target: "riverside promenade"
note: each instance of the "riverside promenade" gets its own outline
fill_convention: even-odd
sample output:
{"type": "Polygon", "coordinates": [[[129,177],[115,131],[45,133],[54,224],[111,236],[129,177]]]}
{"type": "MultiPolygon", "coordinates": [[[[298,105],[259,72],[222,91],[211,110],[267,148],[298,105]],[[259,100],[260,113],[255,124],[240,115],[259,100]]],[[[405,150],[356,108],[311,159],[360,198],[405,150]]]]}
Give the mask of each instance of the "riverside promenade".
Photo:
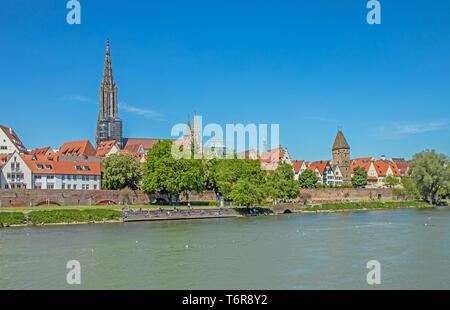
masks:
{"type": "Polygon", "coordinates": [[[173,220],[183,220],[217,218],[230,218],[239,216],[234,212],[232,208],[191,208],[190,210],[185,208],[177,208],[173,209],[163,208],[164,209],[159,209],[137,210],[133,209],[126,211],[123,217],[124,222],[152,221],[173,220]]]}

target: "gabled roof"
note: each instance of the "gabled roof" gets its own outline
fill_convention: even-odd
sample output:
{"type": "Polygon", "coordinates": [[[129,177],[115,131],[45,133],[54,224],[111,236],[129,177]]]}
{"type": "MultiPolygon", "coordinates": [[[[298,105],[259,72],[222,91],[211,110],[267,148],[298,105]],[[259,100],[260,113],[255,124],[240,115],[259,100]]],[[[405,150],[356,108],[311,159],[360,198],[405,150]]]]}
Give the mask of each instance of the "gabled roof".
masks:
{"type": "Polygon", "coordinates": [[[32,150],[30,154],[35,155],[46,155],[47,153],[52,154],[50,153],[54,153],[52,148],[50,147],[43,147],[45,148],[41,148],[33,150],[32,150]]]}
{"type": "Polygon", "coordinates": [[[134,138],[124,138],[123,141],[124,149],[126,149],[132,145],[142,145],[145,151],[147,151],[153,147],[157,142],[168,140],[173,142],[176,140],[172,139],[148,139],[142,138],[144,139],[134,138]]]}
{"type": "Polygon", "coordinates": [[[298,174],[300,170],[302,165],[305,162],[302,160],[292,160],[293,165],[295,173],[298,174]]]}
{"type": "Polygon", "coordinates": [[[114,146],[116,145],[117,149],[119,149],[117,145],[115,140],[112,140],[108,141],[104,141],[99,144],[96,151],[96,156],[98,156],[102,157],[109,153],[114,146]]]}
{"type": "Polygon", "coordinates": [[[15,132],[12,128],[8,128],[4,126],[0,125],[0,130],[2,130],[9,139],[15,146],[20,153],[22,153],[27,154],[28,152],[26,148],[15,132]]]}
{"type": "Polygon", "coordinates": [[[79,141],[65,142],[62,146],[58,152],[59,155],[70,156],[94,156],[96,155],[96,151],[95,149],[89,141],[90,140],[83,140],[79,141]]]}
{"type": "Polygon", "coordinates": [[[394,176],[400,176],[401,174],[396,164],[391,164],[384,161],[379,160],[379,161],[374,162],[374,167],[378,176],[385,176],[390,167],[392,172],[394,176]]]}
{"type": "Polygon", "coordinates": [[[29,168],[33,174],[49,174],[72,175],[101,175],[100,163],[84,162],[74,162],[58,161],[58,156],[34,155],[25,155],[24,153],[21,157],[29,168]]]}
{"type": "Polygon", "coordinates": [[[332,150],[343,149],[348,149],[350,148],[341,130],[339,130],[336,136],[334,143],[332,147],[332,150]]]}
{"type": "Polygon", "coordinates": [[[319,172],[319,174],[321,174],[318,168],[317,167],[317,166],[310,165],[307,169],[308,170],[310,170],[314,172],[314,173],[319,172]]]}
{"type": "Polygon", "coordinates": [[[392,160],[397,166],[400,170],[401,171],[406,171],[408,168],[408,162],[403,158],[392,158],[392,160]]]}
{"type": "Polygon", "coordinates": [[[328,160],[326,161],[320,161],[312,162],[310,165],[310,167],[314,167],[315,165],[319,171],[322,176],[324,172],[326,167],[330,161],[328,160]]]}

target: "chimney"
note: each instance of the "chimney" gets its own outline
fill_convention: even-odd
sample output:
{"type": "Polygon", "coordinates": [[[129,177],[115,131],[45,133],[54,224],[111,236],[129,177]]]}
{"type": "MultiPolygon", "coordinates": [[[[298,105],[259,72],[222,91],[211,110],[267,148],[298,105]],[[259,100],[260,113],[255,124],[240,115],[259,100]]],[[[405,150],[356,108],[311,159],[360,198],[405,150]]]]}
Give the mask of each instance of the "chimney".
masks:
{"type": "Polygon", "coordinates": [[[9,128],[9,132],[12,136],[12,128],[9,128]]]}

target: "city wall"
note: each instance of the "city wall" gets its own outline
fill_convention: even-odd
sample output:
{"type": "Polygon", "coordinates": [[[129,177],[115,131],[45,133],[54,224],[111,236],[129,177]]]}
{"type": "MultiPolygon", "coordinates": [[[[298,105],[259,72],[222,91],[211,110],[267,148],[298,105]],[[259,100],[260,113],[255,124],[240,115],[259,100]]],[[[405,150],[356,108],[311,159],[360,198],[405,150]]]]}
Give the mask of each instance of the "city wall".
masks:
{"type": "MultiPolygon", "coordinates": [[[[140,191],[133,191],[129,190],[121,191],[100,190],[96,191],[68,190],[10,189],[0,189],[0,206],[23,205],[29,206],[50,205],[86,205],[105,204],[109,202],[116,204],[126,203],[127,204],[147,204],[156,199],[168,201],[167,196],[161,195],[148,195],[144,194],[140,191]]],[[[357,200],[391,200],[395,198],[391,189],[344,189],[301,189],[302,196],[309,201],[329,201],[342,200],[346,201],[357,200]]],[[[194,193],[190,193],[190,201],[217,201],[214,191],[206,191],[200,194],[194,193]]],[[[180,201],[187,201],[186,197],[181,194],[180,201]]]]}
{"type": "Polygon", "coordinates": [[[343,188],[331,188],[327,189],[302,189],[300,190],[304,199],[306,198],[309,201],[332,201],[339,200],[337,201],[366,200],[391,200],[395,199],[392,189],[387,188],[365,189],[343,188]]]}
{"type": "MultiPolygon", "coordinates": [[[[147,204],[156,199],[168,201],[167,196],[161,195],[150,195],[144,194],[140,191],[135,191],[127,190],[123,191],[115,190],[97,190],[93,191],[71,190],[21,189],[0,189],[0,206],[23,205],[29,206],[50,205],[70,206],[83,205],[107,204],[108,202],[116,204],[147,204]]],[[[217,200],[214,192],[207,191],[201,194],[193,193],[190,194],[190,201],[213,201],[217,200]]],[[[180,201],[186,201],[186,197],[180,195],[180,201]]]]}

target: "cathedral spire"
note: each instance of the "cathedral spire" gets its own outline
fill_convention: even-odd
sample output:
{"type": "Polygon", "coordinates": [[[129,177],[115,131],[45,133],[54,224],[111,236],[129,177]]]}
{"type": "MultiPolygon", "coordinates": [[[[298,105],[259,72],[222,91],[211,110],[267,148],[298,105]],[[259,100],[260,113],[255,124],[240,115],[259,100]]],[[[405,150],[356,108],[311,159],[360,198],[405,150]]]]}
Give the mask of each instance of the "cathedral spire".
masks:
{"type": "Polygon", "coordinates": [[[109,42],[109,38],[107,38],[107,43],[105,56],[105,60],[103,78],[102,85],[114,87],[112,86],[115,86],[113,77],[111,60],[110,47],[109,42]]]}
{"type": "Polygon", "coordinates": [[[104,68],[103,77],[100,87],[99,96],[99,113],[97,125],[97,146],[100,142],[114,140],[122,147],[122,122],[118,116],[117,89],[113,76],[111,61],[110,45],[109,38],[107,38],[106,47],[104,68]]]}

